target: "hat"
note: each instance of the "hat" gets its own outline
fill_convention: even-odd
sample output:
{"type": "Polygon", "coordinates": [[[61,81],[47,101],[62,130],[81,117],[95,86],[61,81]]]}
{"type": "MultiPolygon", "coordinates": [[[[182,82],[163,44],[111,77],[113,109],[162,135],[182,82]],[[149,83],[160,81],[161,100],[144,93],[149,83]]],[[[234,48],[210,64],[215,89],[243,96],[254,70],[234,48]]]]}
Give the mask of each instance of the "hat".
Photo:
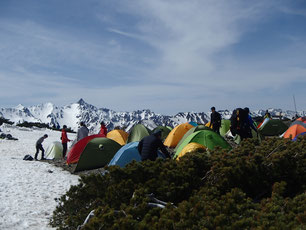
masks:
{"type": "Polygon", "coordinates": [[[162,131],[159,129],[158,129],[154,131],[153,134],[155,136],[161,136],[162,135],[162,131]]]}

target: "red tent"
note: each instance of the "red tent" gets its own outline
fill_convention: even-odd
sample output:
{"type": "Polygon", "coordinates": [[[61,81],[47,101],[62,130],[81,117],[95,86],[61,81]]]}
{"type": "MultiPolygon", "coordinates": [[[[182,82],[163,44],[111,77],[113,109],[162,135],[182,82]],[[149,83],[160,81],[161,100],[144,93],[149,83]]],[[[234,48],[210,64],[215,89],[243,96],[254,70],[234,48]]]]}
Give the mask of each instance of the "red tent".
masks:
{"type": "Polygon", "coordinates": [[[93,139],[101,136],[100,134],[96,134],[94,135],[88,136],[84,138],[79,141],[72,147],[67,156],[67,160],[66,163],[68,164],[77,163],[79,159],[81,154],[85,148],[88,143],[89,142],[93,139]]]}

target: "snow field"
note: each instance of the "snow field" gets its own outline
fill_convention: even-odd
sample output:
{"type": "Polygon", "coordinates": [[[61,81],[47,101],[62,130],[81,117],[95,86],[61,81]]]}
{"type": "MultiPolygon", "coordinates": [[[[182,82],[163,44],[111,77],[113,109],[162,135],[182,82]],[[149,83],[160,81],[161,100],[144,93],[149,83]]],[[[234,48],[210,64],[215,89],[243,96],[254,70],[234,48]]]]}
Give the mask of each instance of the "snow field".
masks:
{"type": "MultiPolygon", "coordinates": [[[[50,135],[43,143],[44,150],[54,141],[60,141],[61,132],[56,131],[41,129],[34,130],[25,128],[19,128],[11,126],[0,127],[3,132],[19,139],[18,141],[0,139],[0,223],[0,229],[29,229],[33,230],[54,229],[47,225],[57,204],[54,199],[59,197],[64,194],[73,185],[78,184],[78,180],[79,176],[70,174],[70,173],[45,162],[35,161],[24,161],[23,157],[27,154],[34,156],[36,150],[34,145],[38,139],[45,134],[50,135]]],[[[74,139],[75,135],[68,133],[68,139],[74,139]]],[[[37,159],[42,157],[40,152],[37,159]]]]}

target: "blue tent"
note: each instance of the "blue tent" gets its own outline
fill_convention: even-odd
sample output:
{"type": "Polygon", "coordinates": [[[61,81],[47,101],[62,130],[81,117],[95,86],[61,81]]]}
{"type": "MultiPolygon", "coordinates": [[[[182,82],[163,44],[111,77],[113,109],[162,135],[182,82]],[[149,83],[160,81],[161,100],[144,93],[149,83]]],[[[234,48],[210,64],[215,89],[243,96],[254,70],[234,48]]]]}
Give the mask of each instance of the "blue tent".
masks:
{"type": "MultiPolygon", "coordinates": [[[[139,152],[137,148],[139,143],[140,142],[131,142],[121,147],[117,152],[108,165],[108,166],[117,165],[121,167],[123,167],[134,160],[139,162],[141,161],[141,157],[139,152]]],[[[166,157],[160,152],[158,152],[158,156],[164,158],[166,157]]]]}
{"type": "Polygon", "coordinates": [[[304,132],[299,134],[292,140],[295,141],[296,141],[300,135],[301,136],[302,136],[306,134],[306,132],[304,132]]]}
{"type": "Polygon", "coordinates": [[[113,165],[119,165],[120,167],[124,167],[127,164],[131,162],[132,160],[141,161],[141,157],[137,148],[139,143],[140,142],[132,142],[125,145],[119,149],[108,165],[110,166],[113,165]]]}
{"type": "Polygon", "coordinates": [[[192,121],[188,123],[191,124],[193,126],[198,126],[198,124],[196,122],[192,121]]]}

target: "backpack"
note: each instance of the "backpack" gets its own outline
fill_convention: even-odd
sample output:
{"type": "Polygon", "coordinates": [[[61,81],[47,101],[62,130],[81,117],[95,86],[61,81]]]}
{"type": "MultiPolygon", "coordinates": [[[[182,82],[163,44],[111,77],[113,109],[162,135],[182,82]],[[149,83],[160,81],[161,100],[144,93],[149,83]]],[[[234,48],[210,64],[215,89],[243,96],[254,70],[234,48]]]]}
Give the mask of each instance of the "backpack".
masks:
{"type": "Polygon", "coordinates": [[[231,119],[231,125],[230,130],[234,136],[235,135],[239,132],[239,131],[244,132],[248,129],[248,115],[247,111],[241,108],[238,108],[233,111],[230,121],[231,119]]]}
{"type": "Polygon", "coordinates": [[[25,155],[23,159],[23,160],[32,161],[33,159],[34,158],[30,155],[25,155]]]}

